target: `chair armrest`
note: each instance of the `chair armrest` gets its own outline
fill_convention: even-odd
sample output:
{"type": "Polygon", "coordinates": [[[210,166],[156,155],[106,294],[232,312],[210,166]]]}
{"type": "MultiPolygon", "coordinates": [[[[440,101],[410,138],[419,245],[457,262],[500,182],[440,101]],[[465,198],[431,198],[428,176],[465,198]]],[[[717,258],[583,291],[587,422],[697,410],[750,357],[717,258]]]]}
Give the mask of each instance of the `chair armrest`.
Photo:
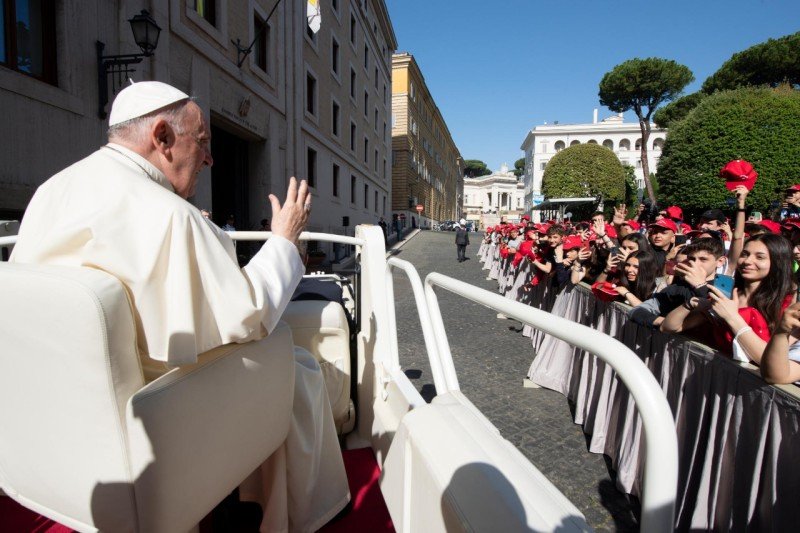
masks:
{"type": "Polygon", "coordinates": [[[178,531],[190,529],[276,450],[286,438],[291,418],[294,387],[294,359],[291,329],[281,322],[267,338],[245,344],[229,344],[201,355],[198,363],[175,369],[140,389],[129,401],[127,411],[128,443],[141,531],[178,531]]]}

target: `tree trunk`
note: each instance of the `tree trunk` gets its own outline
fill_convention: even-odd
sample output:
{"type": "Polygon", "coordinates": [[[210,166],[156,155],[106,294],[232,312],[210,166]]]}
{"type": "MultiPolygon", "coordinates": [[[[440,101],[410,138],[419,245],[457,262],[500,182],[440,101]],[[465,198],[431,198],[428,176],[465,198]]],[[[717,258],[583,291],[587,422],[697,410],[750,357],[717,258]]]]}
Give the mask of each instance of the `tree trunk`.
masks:
{"type": "Polygon", "coordinates": [[[639,122],[642,135],[642,143],[640,149],[640,154],[645,184],[648,196],[653,204],[654,206],[656,203],[656,199],[653,187],[650,178],[650,174],[648,158],[648,151],[647,147],[651,130],[649,120],[640,117],[639,122]]]}

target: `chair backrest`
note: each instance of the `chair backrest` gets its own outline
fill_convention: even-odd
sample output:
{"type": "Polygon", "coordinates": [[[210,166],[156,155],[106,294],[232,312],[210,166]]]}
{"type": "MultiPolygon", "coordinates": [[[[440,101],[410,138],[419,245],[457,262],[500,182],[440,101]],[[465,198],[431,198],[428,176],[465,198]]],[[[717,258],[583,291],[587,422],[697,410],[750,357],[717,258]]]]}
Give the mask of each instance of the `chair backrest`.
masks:
{"type": "Polygon", "coordinates": [[[136,350],[134,320],[128,299],[120,282],[109,274],[88,268],[0,263],[0,453],[0,484],[7,493],[28,507],[77,529],[92,530],[92,497],[87,497],[98,483],[117,483],[123,493],[104,503],[109,507],[107,516],[116,516],[115,523],[105,525],[118,532],[136,528],[136,513],[127,446],[125,412],[128,398],[145,384],[136,350]]]}
{"type": "Polygon", "coordinates": [[[352,429],[354,422],[354,414],[351,407],[350,390],[351,377],[350,332],[346,314],[341,304],[336,302],[316,300],[301,300],[290,302],[281,319],[290,325],[295,345],[308,350],[315,358],[320,365],[324,378],[337,430],[341,434],[352,429]]]}

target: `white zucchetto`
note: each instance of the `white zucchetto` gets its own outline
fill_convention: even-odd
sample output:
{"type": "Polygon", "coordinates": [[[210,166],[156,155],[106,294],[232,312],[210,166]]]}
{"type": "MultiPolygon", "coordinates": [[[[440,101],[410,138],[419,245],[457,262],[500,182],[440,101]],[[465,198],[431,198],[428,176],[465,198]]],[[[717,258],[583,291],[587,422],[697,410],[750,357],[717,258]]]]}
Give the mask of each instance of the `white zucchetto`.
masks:
{"type": "Polygon", "coordinates": [[[113,126],[145,115],[180,101],[190,98],[187,94],[165,83],[154,81],[146,81],[144,82],[132,83],[118,94],[113,103],[109,118],[109,126],[113,126]]]}

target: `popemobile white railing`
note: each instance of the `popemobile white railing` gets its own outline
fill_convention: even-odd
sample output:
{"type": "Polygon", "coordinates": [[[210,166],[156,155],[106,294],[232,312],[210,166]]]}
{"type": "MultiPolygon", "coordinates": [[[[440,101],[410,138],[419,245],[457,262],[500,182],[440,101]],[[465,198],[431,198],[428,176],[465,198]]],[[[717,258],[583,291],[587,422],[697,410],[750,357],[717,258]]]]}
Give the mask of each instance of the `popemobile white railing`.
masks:
{"type": "Polygon", "coordinates": [[[611,366],[630,391],[642,419],[646,443],[641,520],[641,532],[673,532],[678,470],[678,454],[677,437],[671,410],[661,388],[648,368],[630,349],[615,339],[598,331],[441,274],[431,272],[425,279],[425,294],[437,347],[438,357],[448,389],[458,388],[451,352],[434,287],[439,287],[538,329],[595,355],[611,366]]]}
{"type": "Polygon", "coordinates": [[[387,312],[389,327],[390,354],[392,358],[392,367],[400,368],[397,333],[393,280],[393,271],[400,271],[406,274],[410,282],[419,316],[423,337],[427,352],[432,375],[437,394],[445,393],[448,389],[445,369],[440,359],[435,336],[422,282],[417,270],[410,262],[393,257],[387,260],[386,276],[387,306],[387,312]]]}
{"type": "MultiPolygon", "coordinates": [[[[359,246],[363,246],[366,241],[353,237],[324,233],[302,232],[299,238],[302,241],[322,241],[359,246]]],[[[272,232],[254,231],[232,231],[227,233],[234,241],[260,241],[269,239],[272,235],[272,232]]],[[[14,235],[12,236],[0,237],[0,246],[6,246],[16,244],[18,236],[14,235]]]]}

